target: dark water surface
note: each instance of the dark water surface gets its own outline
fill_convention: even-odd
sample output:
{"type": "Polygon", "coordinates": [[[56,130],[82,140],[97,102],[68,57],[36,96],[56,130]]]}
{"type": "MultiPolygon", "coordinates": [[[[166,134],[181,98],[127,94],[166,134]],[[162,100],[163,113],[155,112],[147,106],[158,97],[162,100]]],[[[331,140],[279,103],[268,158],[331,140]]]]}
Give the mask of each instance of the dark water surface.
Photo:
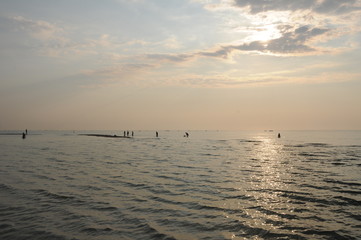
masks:
{"type": "MultiPolygon", "coordinates": [[[[332,132],[282,132],[282,138],[278,140],[276,132],[238,132],[198,131],[190,132],[190,138],[183,138],[183,131],[159,131],[159,138],[155,138],[155,132],[135,131],[135,137],[130,139],[81,136],[76,133],[43,131],[30,134],[23,140],[20,135],[0,135],[0,239],[209,239],[361,239],[361,132],[344,131],[332,132]]],[[[109,131],[99,133],[122,134],[121,132],[109,131]]]]}

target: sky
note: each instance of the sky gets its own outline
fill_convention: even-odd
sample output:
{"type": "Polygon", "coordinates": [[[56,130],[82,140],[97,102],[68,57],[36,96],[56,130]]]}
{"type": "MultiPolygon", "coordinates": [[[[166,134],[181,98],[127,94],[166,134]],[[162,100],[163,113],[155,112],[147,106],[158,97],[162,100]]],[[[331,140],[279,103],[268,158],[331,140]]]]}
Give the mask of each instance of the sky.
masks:
{"type": "Polygon", "coordinates": [[[0,130],[20,129],[55,130],[107,130],[111,129],[128,130],[194,129],[225,130],[342,130],[361,129],[361,0],[114,0],[0,0],[0,130]]]}

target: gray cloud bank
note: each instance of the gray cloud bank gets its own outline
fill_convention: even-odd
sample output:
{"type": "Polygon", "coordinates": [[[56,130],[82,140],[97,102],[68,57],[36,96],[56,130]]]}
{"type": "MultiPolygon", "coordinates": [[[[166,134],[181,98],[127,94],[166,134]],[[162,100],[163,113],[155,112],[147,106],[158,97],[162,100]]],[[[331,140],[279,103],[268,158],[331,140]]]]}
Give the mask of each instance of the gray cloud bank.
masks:
{"type": "MultiPolygon", "coordinates": [[[[293,15],[298,16],[288,22],[282,22],[275,19],[274,24],[278,26],[280,37],[265,41],[257,40],[248,42],[244,41],[240,44],[236,45],[222,45],[214,49],[184,54],[155,54],[147,55],[148,58],[172,62],[185,62],[200,57],[228,58],[231,54],[236,52],[268,54],[275,55],[302,55],[323,54],[332,52],[333,50],[337,50],[337,46],[332,46],[328,49],[320,48],[316,43],[339,37],[336,31],[346,25],[337,21],[347,14],[361,12],[361,0],[234,0],[231,7],[240,8],[251,14],[258,14],[262,13],[266,14],[271,11],[276,12],[289,11],[293,15]],[[322,16],[322,20],[317,21],[313,21],[316,16],[322,16]],[[301,22],[296,22],[298,18],[301,22]]],[[[352,34],[357,30],[350,28],[346,34],[352,34]]],[[[353,20],[349,19],[350,25],[353,20]]]]}
{"type": "Polygon", "coordinates": [[[221,46],[215,50],[203,51],[187,54],[151,54],[147,55],[147,58],[156,60],[160,60],[174,62],[183,62],[191,60],[198,57],[228,58],[234,51],[247,52],[255,52],[267,54],[278,54],[282,55],[293,54],[310,54],[318,52],[318,49],[309,45],[308,42],[314,38],[328,33],[331,29],[306,26],[302,26],[295,29],[291,25],[278,26],[281,33],[281,37],[267,41],[254,41],[237,45],[229,45],[221,46]]]}
{"type": "Polygon", "coordinates": [[[335,15],[347,13],[360,10],[360,2],[356,0],[293,0],[271,0],[273,1],[265,0],[234,0],[234,5],[238,7],[244,8],[248,8],[251,14],[255,14],[263,12],[272,11],[287,11],[310,10],[315,13],[324,14],[331,14],[335,15]]]}
{"type": "Polygon", "coordinates": [[[261,41],[255,41],[248,43],[243,44],[236,46],[229,46],[224,48],[231,50],[250,51],[257,51],[265,53],[285,54],[292,53],[303,53],[316,52],[317,49],[308,45],[307,42],[317,36],[323,35],[329,31],[329,29],[323,28],[313,28],[309,26],[302,26],[295,29],[288,25],[279,27],[281,32],[282,36],[278,38],[263,42],[261,41]]]}

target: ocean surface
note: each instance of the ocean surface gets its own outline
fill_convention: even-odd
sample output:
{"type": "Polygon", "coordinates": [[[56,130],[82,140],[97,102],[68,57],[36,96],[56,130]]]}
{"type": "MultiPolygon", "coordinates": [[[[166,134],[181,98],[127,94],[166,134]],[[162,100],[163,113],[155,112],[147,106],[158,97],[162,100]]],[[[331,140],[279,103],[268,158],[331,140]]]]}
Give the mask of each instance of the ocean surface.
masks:
{"type": "Polygon", "coordinates": [[[25,140],[19,135],[12,135],[15,131],[0,131],[0,240],[37,239],[178,239],[361,239],[361,131],[281,131],[281,138],[277,138],[278,131],[189,131],[189,138],[183,137],[185,131],[160,131],[157,139],[154,131],[134,131],[134,138],[108,138],[78,135],[82,133],[115,134],[123,135],[122,131],[30,131],[25,140]]]}

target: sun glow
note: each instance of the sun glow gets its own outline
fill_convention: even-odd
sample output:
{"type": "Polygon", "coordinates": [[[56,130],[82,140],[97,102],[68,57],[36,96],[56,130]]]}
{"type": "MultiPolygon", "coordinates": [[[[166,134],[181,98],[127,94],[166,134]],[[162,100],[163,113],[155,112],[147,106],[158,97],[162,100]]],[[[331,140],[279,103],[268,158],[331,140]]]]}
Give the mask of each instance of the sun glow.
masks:
{"type": "Polygon", "coordinates": [[[257,41],[266,42],[273,39],[279,38],[281,35],[276,25],[263,25],[265,26],[260,26],[255,28],[250,31],[250,35],[247,39],[247,41],[257,41]]]}

